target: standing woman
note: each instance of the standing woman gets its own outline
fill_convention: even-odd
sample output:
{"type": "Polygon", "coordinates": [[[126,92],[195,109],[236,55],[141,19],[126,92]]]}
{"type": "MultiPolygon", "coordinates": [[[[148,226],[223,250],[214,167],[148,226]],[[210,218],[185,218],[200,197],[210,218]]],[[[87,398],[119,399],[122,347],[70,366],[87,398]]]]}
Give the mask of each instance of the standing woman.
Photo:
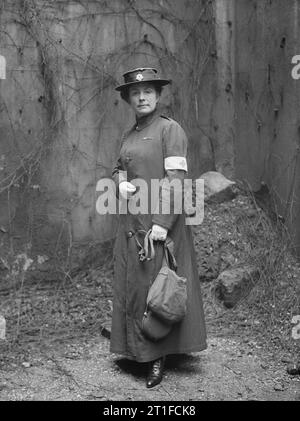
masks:
{"type": "MultiPolygon", "coordinates": [[[[146,382],[148,388],[155,386],[162,380],[165,359],[166,355],[201,351],[206,348],[206,333],[203,308],[193,240],[190,226],[186,225],[184,210],[180,215],[173,212],[171,202],[169,215],[159,211],[159,203],[166,200],[162,196],[161,191],[157,200],[155,212],[150,204],[148,213],[133,214],[127,205],[127,213],[120,214],[118,231],[114,249],[114,295],[110,352],[119,354],[128,359],[140,362],[149,362],[149,370],[146,382]],[[178,264],[177,275],[187,278],[187,311],[183,320],[173,326],[168,335],[156,342],[147,338],[142,331],[142,322],[149,287],[162,267],[164,244],[168,235],[174,242],[174,254],[178,264]],[[137,238],[139,229],[147,232],[150,228],[155,247],[155,259],[144,262],[139,261],[137,238]]],[[[171,81],[159,78],[157,70],[152,68],[139,68],[124,73],[124,84],[120,85],[116,89],[135,112],[136,121],[133,127],[123,135],[119,157],[112,173],[116,186],[117,197],[128,205],[137,190],[133,179],[142,179],[147,183],[150,197],[151,180],[169,181],[176,179],[183,180],[187,172],[187,138],[184,131],[176,121],[161,114],[158,108],[162,87],[171,81]]]]}

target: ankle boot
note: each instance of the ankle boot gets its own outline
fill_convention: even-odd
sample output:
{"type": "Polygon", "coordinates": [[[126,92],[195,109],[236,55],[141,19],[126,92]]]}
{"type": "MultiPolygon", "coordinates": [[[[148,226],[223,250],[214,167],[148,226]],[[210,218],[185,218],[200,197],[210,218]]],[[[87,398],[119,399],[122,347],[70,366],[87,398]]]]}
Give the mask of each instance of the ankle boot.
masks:
{"type": "Polygon", "coordinates": [[[161,382],[163,375],[163,371],[164,367],[165,357],[162,357],[158,359],[153,361],[148,365],[150,365],[146,383],[147,388],[151,388],[155,386],[161,382]]]}

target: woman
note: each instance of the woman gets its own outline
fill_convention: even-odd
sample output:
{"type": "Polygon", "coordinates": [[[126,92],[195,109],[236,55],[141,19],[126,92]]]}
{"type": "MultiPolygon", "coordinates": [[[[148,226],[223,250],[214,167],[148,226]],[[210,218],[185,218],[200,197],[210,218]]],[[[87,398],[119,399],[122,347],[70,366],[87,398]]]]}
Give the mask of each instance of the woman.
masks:
{"type": "Polygon", "coordinates": [[[135,112],[136,121],[133,127],[123,135],[119,157],[112,174],[117,187],[117,197],[127,204],[127,213],[119,215],[119,226],[114,251],[114,295],[110,351],[139,362],[149,362],[149,369],[146,384],[149,389],[162,381],[165,358],[167,355],[200,351],[206,348],[206,335],[202,301],[193,242],[190,226],[185,225],[185,213],[176,214],[170,202],[170,211],[167,215],[160,210],[159,205],[164,199],[160,190],[155,209],[151,208],[148,213],[130,214],[129,204],[137,190],[134,184],[136,179],[142,179],[148,184],[150,198],[151,180],[169,181],[175,179],[183,180],[187,172],[187,138],[181,126],[173,120],[161,114],[158,108],[162,87],[171,81],[159,78],[157,70],[152,68],[138,68],[124,74],[124,84],[120,85],[116,89],[135,112]],[[178,266],[177,274],[187,278],[187,312],[182,322],[175,324],[166,337],[157,342],[150,341],[143,333],[141,325],[149,286],[161,268],[163,257],[163,243],[168,236],[174,241],[174,253],[178,266]],[[150,228],[155,247],[155,259],[147,262],[140,262],[138,253],[137,238],[139,229],[147,232],[150,228]]]}

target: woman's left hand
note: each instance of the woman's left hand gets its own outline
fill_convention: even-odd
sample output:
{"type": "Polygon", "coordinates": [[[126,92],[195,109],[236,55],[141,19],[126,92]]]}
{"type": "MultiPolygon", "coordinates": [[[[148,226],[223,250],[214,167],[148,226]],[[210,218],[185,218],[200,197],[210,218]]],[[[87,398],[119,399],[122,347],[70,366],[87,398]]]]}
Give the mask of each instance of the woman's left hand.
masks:
{"type": "Polygon", "coordinates": [[[166,239],[168,230],[165,228],[155,224],[152,227],[151,233],[150,236],[153,240],[161,241],[165,241],[166,239]]]}

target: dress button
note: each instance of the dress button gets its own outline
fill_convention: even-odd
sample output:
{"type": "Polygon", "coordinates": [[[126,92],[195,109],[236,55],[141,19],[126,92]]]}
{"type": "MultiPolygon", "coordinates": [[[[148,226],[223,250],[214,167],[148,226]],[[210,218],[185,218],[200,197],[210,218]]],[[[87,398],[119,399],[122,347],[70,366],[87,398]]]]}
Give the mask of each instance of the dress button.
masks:
{"type": "Polygon", "coordinates": [[[133,235],[132,231],[129,231],[127,234],[128,238],[131,238],[133,235]]]}

